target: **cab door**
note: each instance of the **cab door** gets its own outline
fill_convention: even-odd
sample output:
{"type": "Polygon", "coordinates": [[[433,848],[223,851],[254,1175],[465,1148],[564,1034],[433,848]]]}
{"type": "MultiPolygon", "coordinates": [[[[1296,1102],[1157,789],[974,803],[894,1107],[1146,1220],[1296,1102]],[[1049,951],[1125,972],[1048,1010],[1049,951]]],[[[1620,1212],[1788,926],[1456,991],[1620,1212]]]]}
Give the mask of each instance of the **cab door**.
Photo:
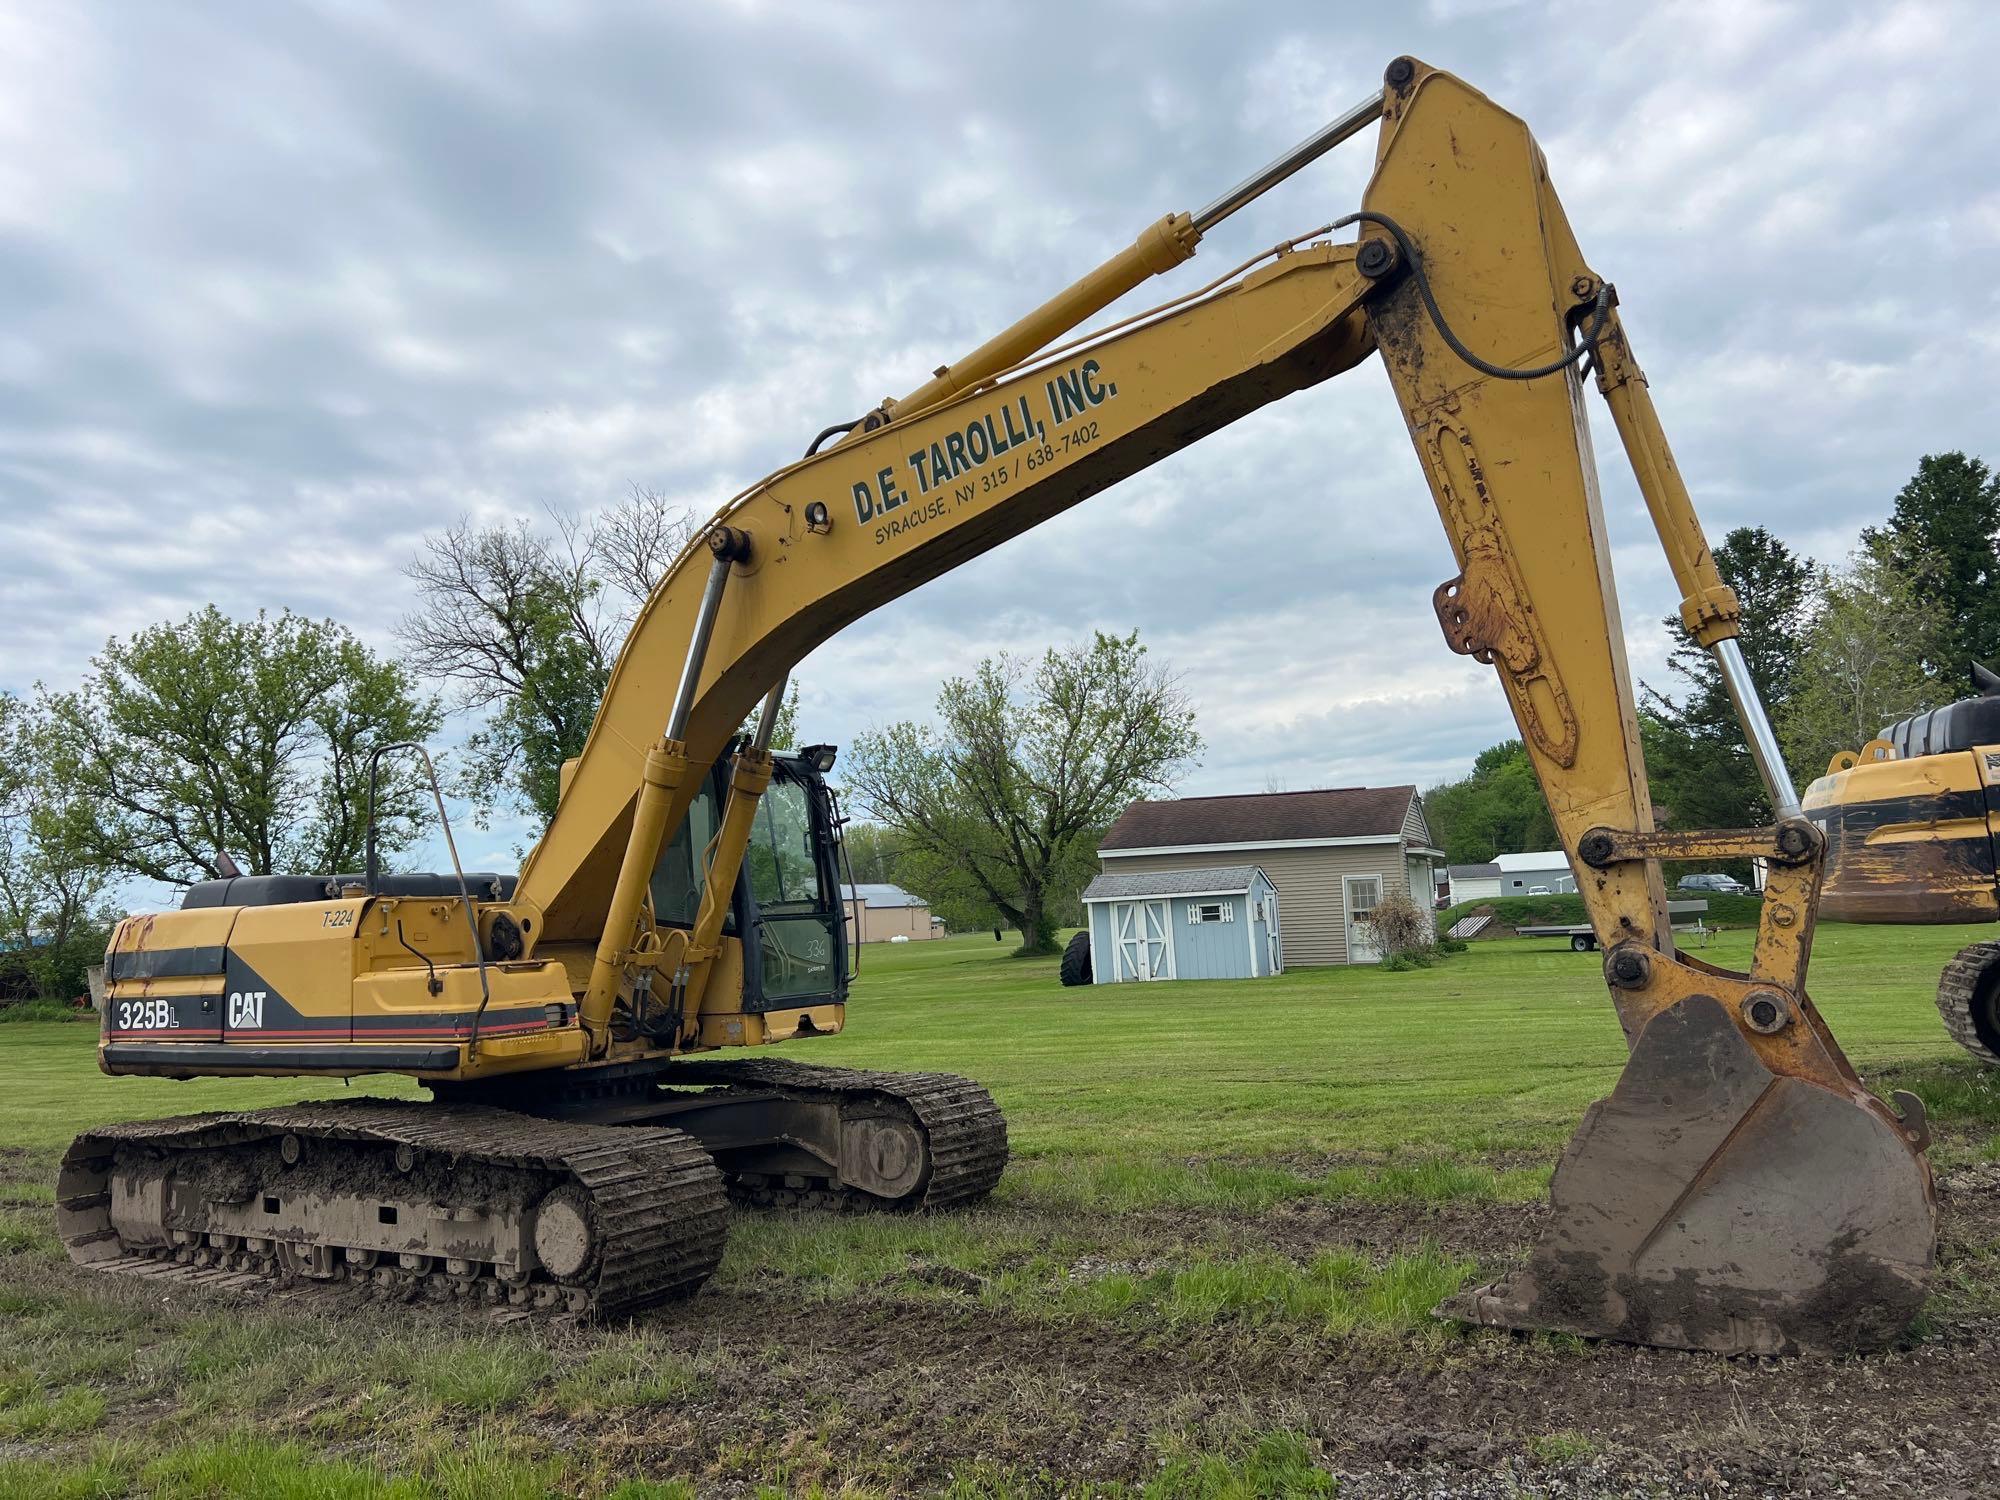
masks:
{"type": "Polygon", "coordinates": [[[844,999],[846,935],[833,856],[834,834],[830,799],[822,781],[788,761],[779,760],[770,786],[761,798],[743,866],[742,891],[747,918],[746,1008],[759,1011],[833,1002],[844,999]]]}

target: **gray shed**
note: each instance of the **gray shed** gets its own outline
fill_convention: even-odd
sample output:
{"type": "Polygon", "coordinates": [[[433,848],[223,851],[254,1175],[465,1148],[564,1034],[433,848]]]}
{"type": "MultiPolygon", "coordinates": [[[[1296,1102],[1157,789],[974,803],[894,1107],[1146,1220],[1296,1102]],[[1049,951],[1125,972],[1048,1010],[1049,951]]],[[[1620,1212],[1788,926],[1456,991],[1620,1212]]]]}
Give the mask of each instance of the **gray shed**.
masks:
{"type": "Polygon", "coordinates": [[[1100,874],[1091,881],[1082,898],[1088,916],[1093,981],[1100,984],[1138,980],[1250,978],[1282,971],[1277,892],[1261,868],[1251,864],[1129,874],[1100,874]]]}

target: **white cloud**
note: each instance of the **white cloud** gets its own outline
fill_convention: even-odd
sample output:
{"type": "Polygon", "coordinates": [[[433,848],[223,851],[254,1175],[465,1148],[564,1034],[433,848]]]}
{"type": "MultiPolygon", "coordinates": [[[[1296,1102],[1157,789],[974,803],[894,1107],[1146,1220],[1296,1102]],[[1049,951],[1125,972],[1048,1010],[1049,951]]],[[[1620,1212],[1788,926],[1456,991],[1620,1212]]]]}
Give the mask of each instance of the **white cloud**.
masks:
{"type": "MultiPolygon", "coordinates": [[[[1586,254],[1618,283],[1636,348],[1710,530],[1760,523],[1821,556],[1844,552],[1927,450],[1988,445],[2000,311],[1987,262],[2000,238],[2000,123],[1987,107],[2000,12],[1982,3],[1705,3],[1625,7],[1448,0],[1373,15],[1296,0],[1250,14],[1224,5],[1064,10],[1059,39],[1034,12],[910,11],[887,33],[860,9],[517,4],[269,7],[231,14],[93,1],[0,14],[0,543],[9,553],[0,688],[74,681],[104,638],[211,602],[337,615],[382,647],[405,598],[399,566],[428,527],[614,502],[635,481],[709,509],[797,453],[817,429],[915,385],[1173,209],[1196,207],[1369,91],[1399,51],[1453,68],[1535,125],[1586,254]]],[[[1252,417],[847,630],[801,666],[808,733],[828,738],[929,709],[938,681],[1003,642],[1025,649],[1134,626],[1187,675],[1210,747],[1189,791],[1439,778],[1510,730],[1492,674],[1442,650],[1428,596],[1453,567],[1385,381],[1367,367],[1252,417]]],[[[1359,142],[1242,212],[1175,281],[1130,296],[1120,312],[1194,285],[1248,252],[1355,205],[1370,161],[1359,142]]],[[[1636,677],[1661,681],[1673,590],[1607,422],[1594,424],[1636,677]]],[[[497,862],[524,829],[468,841],[497,862]]]]}

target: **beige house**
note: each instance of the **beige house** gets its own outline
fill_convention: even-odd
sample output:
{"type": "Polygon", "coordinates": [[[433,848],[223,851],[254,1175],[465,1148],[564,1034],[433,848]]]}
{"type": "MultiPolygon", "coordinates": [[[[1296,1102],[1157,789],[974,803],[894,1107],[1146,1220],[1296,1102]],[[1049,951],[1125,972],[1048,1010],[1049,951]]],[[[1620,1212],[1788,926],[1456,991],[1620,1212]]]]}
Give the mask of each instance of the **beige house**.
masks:
{"type": "Polygon", "coordinates": [[[1355,920],[1392,892],[1412,897],[1423,910],[1432,906],[1433,866],[1444,857],[1433,842],[1416,787],[1404,786],[1134,802],[1107,831],[1098,851],[1106,874],[1139,875],[1235,864],[1256,865],[1276,888],[1285,968],[1379,960],[1365,924],[1355,920]]]}
{"type": "Polygon", "coordinates": [[[892,884],[862,883],[841,886],[842,904],[847,911],[848,942],[885,942],[899,937],[913,941],[920,941],[943,935],[942,925],[934,922],[929,906],[923,899],[892,884]]]}

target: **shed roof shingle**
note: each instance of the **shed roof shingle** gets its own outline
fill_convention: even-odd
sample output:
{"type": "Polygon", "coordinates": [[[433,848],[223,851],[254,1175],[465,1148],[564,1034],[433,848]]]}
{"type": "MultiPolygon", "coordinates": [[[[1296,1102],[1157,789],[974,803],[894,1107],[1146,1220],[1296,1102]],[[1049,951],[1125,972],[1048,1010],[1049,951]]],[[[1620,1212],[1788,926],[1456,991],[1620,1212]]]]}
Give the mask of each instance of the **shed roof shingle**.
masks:
{"type": "Polygon", "coordinates": [[[1222,796],[1133,802],[1108,830],[1099,847],[1107,851],[1187,845],[1272,843],[1306,839],[1387,837],[1399,835],[1416,789],[1412,784],[1378,788],[1360,787],[1313,791],[1222,796]]]}
{"type": "Polygon", "coordinates": [[[1205,894],[1227,894],[1249,891],[1258,873],[1256,866],[1241,865],[1134,874],[1100,874],[1093,878],[1083,893],[1082,900],[1086,902],[1106,900],[1205,894]]]}

